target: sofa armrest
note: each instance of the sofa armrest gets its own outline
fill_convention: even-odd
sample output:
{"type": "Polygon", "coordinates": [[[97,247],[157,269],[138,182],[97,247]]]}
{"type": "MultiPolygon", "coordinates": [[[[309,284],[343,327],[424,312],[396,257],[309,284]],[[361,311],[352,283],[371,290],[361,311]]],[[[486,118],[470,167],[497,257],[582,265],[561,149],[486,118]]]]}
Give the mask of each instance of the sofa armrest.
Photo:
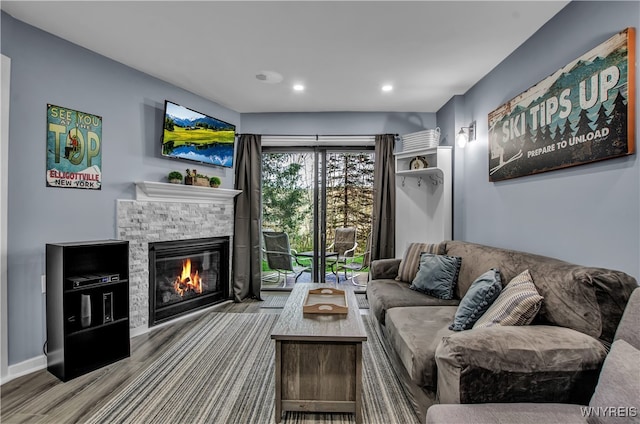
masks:
{"type": "Polygon", "coordinates": [[[392,259],[382,259],[371,261],[370,268],[371,280],[384,279],[394,279],[398,275],[398,271],[401,259],[390,258],[392,259]]]}
{"type": "Polygon", "coordinates": [[[438,376],[438,395],[440,403],[536,402],[558,402],[587,404],[595,388],[599,372],[607,352],[604,346],[595,338],[568,328],[542,325],[524,326],[497,326],[463,331],[444,337],[436,349],[436,360],[438,376]]]}

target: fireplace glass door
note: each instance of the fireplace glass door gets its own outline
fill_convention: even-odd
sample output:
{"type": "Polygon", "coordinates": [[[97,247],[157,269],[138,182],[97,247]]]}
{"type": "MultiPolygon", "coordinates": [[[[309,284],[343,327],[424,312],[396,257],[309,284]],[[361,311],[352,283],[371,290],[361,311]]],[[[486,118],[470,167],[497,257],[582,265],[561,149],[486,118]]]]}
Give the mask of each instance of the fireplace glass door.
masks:
{"type": "Polygon", "coordinates": [[[228,278],[229,256],[228,238],[184,240],[159,243],[151,243],[149,248],[150,260],[150,323],[157,323],[178,315],[208,306],[228,298],[228,278]]]}

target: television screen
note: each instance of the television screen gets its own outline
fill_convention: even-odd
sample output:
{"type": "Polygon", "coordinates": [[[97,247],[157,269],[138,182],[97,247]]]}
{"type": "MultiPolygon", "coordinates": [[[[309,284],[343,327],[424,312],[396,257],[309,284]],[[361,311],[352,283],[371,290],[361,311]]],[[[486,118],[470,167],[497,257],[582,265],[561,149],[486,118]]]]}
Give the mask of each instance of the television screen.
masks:
{"type": "Polygon", "coordinates": [[[233,167],[235,131],[235,126],[231,124],[192,110],[166,100],[162,144],[162,155],[166,157],[182,159],[194,161],[209,165],[228,167],[233,167]]]}

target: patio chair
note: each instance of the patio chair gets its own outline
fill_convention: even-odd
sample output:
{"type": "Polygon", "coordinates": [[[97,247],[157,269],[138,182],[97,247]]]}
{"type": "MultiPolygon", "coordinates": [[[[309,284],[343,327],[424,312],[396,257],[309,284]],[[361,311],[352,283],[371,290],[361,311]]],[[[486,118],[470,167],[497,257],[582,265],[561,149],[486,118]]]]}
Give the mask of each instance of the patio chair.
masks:
{"type": "MultiPolygon", "coordinates": [[[[353,257],[358,244],[356,240],[357,231],[355,227],[343,227],[339,228],[336,228],[333,243],[327,247],[327,252],[334,252],[338,254],[336,258],[327,263],[338,268],[340,268],[346,264],[348,259],[353,257]]],[[[346,277],[346,270],[345,272],[345,279],[346,277]]]]}
{"type": "Polygon", "coordinates": [[[367,284],[360,284],[355,281],[357,277],[356,273],[364,270],[368,268],[370,264],[371,254],[370,256],[371,237],[370,233],[366,242],[365,251],[362,253],[346,259],[345,263],[338,265],[338,271],[344,270],[345,280],[351,280],[353,285],[363,287],[367,284]],[[351,276],[347,276],[348,271],[350,271],[351,276]]]}
{"type": "MultiPolygon", "coordinates": [[[[268,231],[263,231],[263,238],[264,241],[263,250],[269,268],[277,272],[275,281],[278,282],[283,274],[284,276],[283,287],[286,286],[287,276],[290,273],[296,274],[295,282],[306,267],[298,262],[296,257],[297,253],[295,250],[290,248],[288,234],[284,232],[268,231]]],[[[273,274],[262,278],[264,282],[273,277],[273,274]]]]}

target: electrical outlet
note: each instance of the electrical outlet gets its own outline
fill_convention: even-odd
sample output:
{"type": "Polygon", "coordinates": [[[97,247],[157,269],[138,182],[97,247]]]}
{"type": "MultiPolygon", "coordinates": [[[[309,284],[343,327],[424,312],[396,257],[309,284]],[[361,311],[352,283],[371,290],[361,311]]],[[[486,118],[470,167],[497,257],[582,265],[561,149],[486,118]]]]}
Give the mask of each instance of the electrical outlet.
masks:
{"type": "Polygon", "coordinates": [[[41,285],[42,293],[46,293],[46,275],[41,275],[41,285]]]}

